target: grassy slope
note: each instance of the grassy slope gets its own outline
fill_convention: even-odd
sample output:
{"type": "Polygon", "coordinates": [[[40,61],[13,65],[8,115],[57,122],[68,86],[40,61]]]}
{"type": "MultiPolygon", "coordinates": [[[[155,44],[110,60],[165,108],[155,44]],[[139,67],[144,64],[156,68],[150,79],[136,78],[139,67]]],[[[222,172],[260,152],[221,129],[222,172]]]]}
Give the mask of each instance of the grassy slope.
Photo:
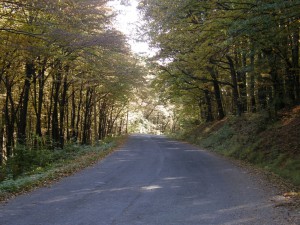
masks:
{"type": "Polygon", "coordinates": [[[276,121],[270,121],[266,115],[258,114],[244,115],[240,118],[234,117],[230,117],[218,122],[204,124],[183,133],[180,138],[201,146],[201,147],[212,150],[221,154],[246,161],[259,166],[272,172],[278,175],[292,183],[299,189],[300,183],[300,105],[290,110],[279,112],[280,119],[276,121]]]}

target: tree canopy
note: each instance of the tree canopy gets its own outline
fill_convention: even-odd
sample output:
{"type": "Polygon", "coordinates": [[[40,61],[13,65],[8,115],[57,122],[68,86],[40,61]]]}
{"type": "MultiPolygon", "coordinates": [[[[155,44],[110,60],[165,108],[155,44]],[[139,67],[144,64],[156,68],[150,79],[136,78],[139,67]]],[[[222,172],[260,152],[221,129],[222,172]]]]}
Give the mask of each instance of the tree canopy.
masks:
{"type": "Polygon", "coordinates": [[[127,129],[127,122],[128,104],[133,95],[133,91],[143,79],[142,66],[130,51],[125,36],[114,28],[111,22],[115,13],[107,5],[108,0],[14,0],[10,1],[2,0],[0,4],[0,141],[0,165],[4,164],[12,158],[25,153],[19,149],[25,149],[26,154],[36,154],[44,148],[50,149],[63,148],[66,143],[90,144],[98,142],[108,136],[124,133],[127,129]]]}
{"type": "Polygon", "coordinates": [[[226,115],[240,115],[247,112],[268,111],[271,116],[276,116],[277,111],[283,107],[292,106],[299,103],[300,96],[299,67],[299,13],[300,5],[298,1],[285,1],[279,0],[257,1],[250,0],[236,1],[230,1],[216,0],[212,1],[180,0],[142,0],[139,7],[148,23],[142,28],[148,36],[152,44],[161,50],[152,60],[156,67],[158,75],[155,84],[157,90],[164,89],[162,96],[183,110],[190,113],[190,118],[200,121],[211,121],[215,119],[221,119],[226,115]]]}

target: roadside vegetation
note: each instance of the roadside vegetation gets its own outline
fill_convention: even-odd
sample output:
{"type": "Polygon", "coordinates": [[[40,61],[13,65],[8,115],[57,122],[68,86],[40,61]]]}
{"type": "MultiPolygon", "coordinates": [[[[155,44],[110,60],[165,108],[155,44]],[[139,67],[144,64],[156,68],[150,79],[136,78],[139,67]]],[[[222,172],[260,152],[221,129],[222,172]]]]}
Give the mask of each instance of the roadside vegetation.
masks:
{"type": "MultiPolygon", "coordinates": [[[[1,175],[6,174],[5,178],[2,176],[0,182],[0,202],[7,200],[15,195],[32,190],[37,187],[48,186],[64,177],[68,176],[85,168],[94,164],[109,154],[125,141],[126,137],[124,135],[123,137],[107,138],[104,140],[93,146],[85,146],[73,144],[67,145],[64,149],[48,150],[47,149],[29,152],[24,153],[22,164],[10,161],[4,166],[0,167],[1,175]],[[17,166],[21,167],[22,165],[23,172],[17,176],[14,171],[17,166]]],[[[16,160],[15,158],[10,160],[16,160]]]]}
{"type": "Polygon", "coordinates": [[[240,117],[227,117],[222,120],[198,125],[194,125],[190,124],[182,130],[171,136],[200,146],[204,148],[226,156],[245,161],[258,166],[283,178],[289,183],[293,184],[298,191],[300,186],[300,156],[299,152],[300,146],[300,141],[299,137],[300,131],[300,106],[287,110],[283,110],[278,113],[279,116],[277,120],[270,120],[266,113],[254,114],[246,114],[240,117]]]}

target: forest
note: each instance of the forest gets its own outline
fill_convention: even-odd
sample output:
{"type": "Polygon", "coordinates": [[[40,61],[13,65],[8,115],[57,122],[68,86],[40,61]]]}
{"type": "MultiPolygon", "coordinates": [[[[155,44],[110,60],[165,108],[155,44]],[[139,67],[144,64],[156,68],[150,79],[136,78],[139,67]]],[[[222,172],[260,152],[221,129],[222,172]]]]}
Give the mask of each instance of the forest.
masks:
{"type": "MultiPolygon", "coordinates": [[[[148,40],[153,48],[157,50],[155,56],[142,60],[132,53],[124,35],[113,26],[113,20],[116,14],[107,4],[110,0],[0,0],[0,182],[49,165],[59,150],[81,146],[96,145],[104,142],[107,137],[119,136],[128,132],[181,133],[196,128],[186,136],[196,136],[207,129],[206,124],[218,123],[227,118],[244,118],[264,114],[266,121],[277,121],[282,110],[296,108],[300,102],[299,47],[300,2],[296,0],[270,0],[262,1],[246,0],[236,1],[214,0],[140,0],[138,9],[144,21],[139,28],[139,39],[148,40]]],[[[299,157],[299,141],[295,141],[295,146],[291,157],[299,157]]],[[[297,138],[298,125],[289,135],[297,138]]],[[[225,130],[220,137],[228,136],[231,131],[225,130]]],[[[247,140],[254,134],[247,132],[247,140]]],[[[128,5],[130,1],[119,1],[128,5]]],[[[220,142],[212,141],[215,145],[220,142]]],[[[245,149],[245,142],[241,147],[245,149]]]]}
{"type": "Polygon", "coordinates": [[[152,60],[158,75],[154,83],[157,90],[164,89],[161,99],[177,106],[179,115],[182,112],[187,119],[193,118],[201,122],[223,119],[227,115],[235,115],[239,116],[245,113],[253,113],[265,110],[269,112],[270,117],[276,117],[277,112],[282,108],[299,104],[300,94],[299,69],[299,31],[300,5],[299,1],[270,0],[264,1],[245,0],[241,1],[231,1],[215,0],[211,1],[185,0],[143,0],[139,6],[147,23],[143,28],[145,33],[151,41],[151,44],[159,50],[157,55],[152,60]]]}
{"type": "Polygon", "coordinates": [[[136,58],[132,54],[126,41],[126,37],[112,26],[112,20],[116,14],[107,5],[108,0],[80,0],[76,1],[44,0],[0,0],[0,7],[0,151],[1,180],[11,173],[16,176],[31,168],[31,164],[35,164],[40,167],[48,164],[48,160],[42,159],[45,152],[63,149],[65,145],[72,143],[83,145],[95,144],[109,136],[124,134],[127,130],[128,103],[132,97],[136,87],[141,85],[142,79],[142,67],[136,58]]]}

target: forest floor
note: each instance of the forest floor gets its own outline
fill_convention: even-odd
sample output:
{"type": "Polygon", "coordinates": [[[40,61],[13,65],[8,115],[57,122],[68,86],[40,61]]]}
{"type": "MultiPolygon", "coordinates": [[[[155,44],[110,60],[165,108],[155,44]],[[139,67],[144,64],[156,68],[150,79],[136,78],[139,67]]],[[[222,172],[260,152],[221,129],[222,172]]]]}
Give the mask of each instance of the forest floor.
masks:
{"type": "Polygon", "coordinates": [[[223,120],[199,125],[184,131],[176,137],[217,153],[237,160],[248,165],[256,167],[260,173],[265,173],[269,179],[275,180],[283,190],[284,196],[295,199],[294,203],[299,207],[300,203],[300,106],[280,111],[276,120],[270,120],[269,116],[265,113],[257,114],[245,114],[240,117],[227,117],[223,120]]]}

